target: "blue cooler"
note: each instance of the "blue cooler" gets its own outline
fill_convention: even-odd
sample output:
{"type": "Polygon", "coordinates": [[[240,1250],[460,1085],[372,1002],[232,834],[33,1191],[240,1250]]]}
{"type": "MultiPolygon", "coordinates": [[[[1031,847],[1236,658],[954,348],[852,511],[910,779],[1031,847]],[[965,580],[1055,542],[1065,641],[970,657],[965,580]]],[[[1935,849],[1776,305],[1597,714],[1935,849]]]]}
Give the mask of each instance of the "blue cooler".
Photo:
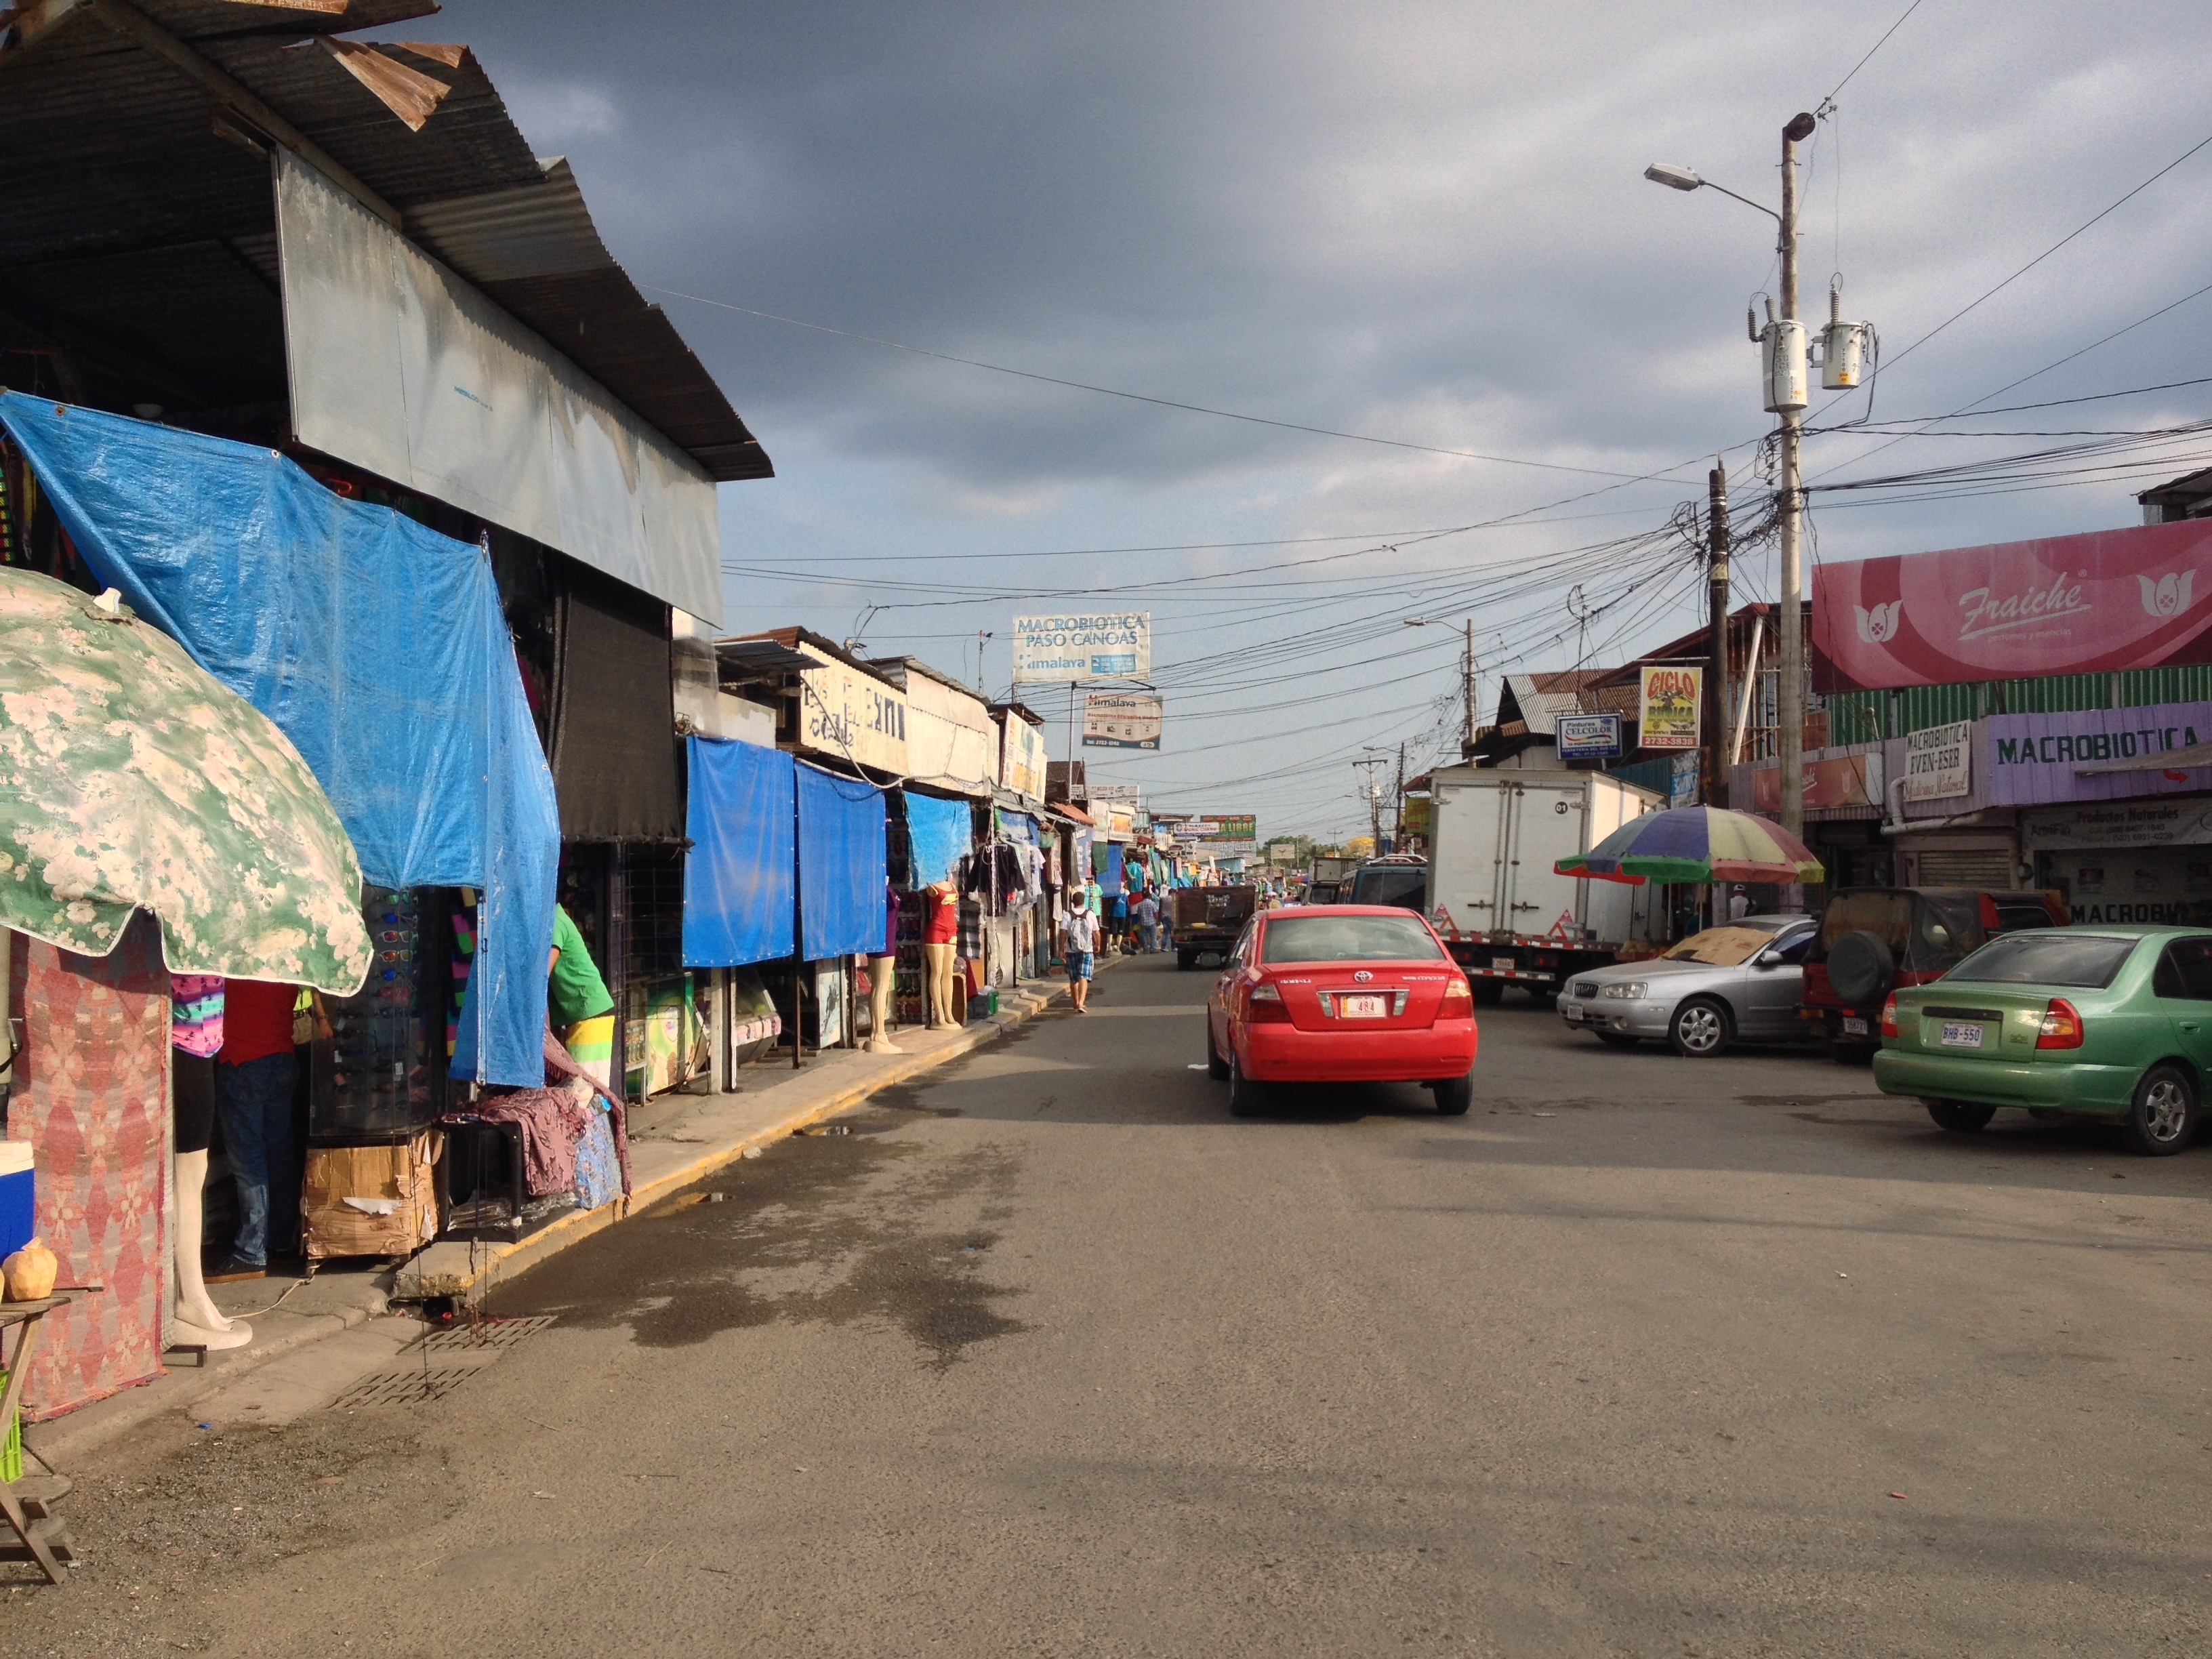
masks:
{"type": "Polygon", "coordinates": [[[36,1235],[32,1146],[27,1141],[0,1139],[0,1257],[21,1249],[36,1235]]]}

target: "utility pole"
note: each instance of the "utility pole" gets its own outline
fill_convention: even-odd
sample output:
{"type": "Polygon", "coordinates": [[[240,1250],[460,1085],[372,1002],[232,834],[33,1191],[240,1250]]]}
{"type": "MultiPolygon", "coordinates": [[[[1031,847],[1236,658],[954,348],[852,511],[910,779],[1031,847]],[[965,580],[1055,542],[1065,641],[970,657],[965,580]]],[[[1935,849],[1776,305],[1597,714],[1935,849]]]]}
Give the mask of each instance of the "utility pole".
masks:
{"type": "Polygon", "coordinates": [[[1724,463],[1717,456],[1716,467],[1709,471],[1709,605],[1710,641],[1706,702],[1707,769],[1705,798],[1708,805],[1725,808],[1730,804],[1728,747],[1728,695],[1730,529],[1724,463]]]}
{"type": "Polygon", "coordinates": [[[1398,749],[1394,816],[1393,852],[1403,851],[1403,812],[1406,787],[1405,764],[1406,757],[1405,744],[1401,742],[1398,749]]]}
{"type": "MultiPolygon", "coordinates": [[[[1781,820],[1787,833],[1802,839],[1803,832],[1803,769],[1804,689],[1801,553],[1802,487],[1800,471],[1800,444],[1802,412],[1801,408],[1780,410],[1780,629],[1778,718],[1780,722],[1781,820]]],[[[1783,129],[1782,190],[1779,245],[1783,319],[1794,323],[1798,316],[1796,143],[1812,135],[1817,123],[1812,114],[1801,112],[1783,129]]]]}
{"type": "Polygon", "coordinates": [[[1370,810],[1370,832],[1375,853],[1380,852],[1380,792],[1374,781],[1374,769],[1384,763],[1378,755],[1354,762],[1355,768],[1365,769],[1366,776],[1363,792],[1370,810]]]}
{"type": "Polygon", "coordinates": [[[1466,639],[1463,667],[1464,720],[1465,731],[1462,747],[1462,759],[1471,759],[1476,738],[1475,660],[1472,638],[1472,616],[1466,623],[1466,639]]]}

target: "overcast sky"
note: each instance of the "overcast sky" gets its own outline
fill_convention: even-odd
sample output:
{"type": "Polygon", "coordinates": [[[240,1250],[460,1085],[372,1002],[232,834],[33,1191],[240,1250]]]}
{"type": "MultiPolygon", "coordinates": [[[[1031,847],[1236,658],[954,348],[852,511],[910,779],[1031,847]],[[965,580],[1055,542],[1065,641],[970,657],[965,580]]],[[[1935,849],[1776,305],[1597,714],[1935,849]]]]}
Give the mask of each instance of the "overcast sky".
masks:
{"type": "MultiPolygon", "coordinates": [[[[1005,694],[1011,617],[1068,604],[1152,611],[1168,739],[1157,757],[1089,750],[1093,776],[1142,782],[1159,805],[1257,813],[1262,833],[1345,832],[1364,821],[1352,760],[1405,741],[1415,767],[1456,753],[1459,629],[1473,617],[1486,721],[1500,672],[1613,663],[1694,627],[1703,593],[1686,549],[1660,534],[1725,448],[1740,508],[1756,504],[1760,413],[1746,304],[1776,286],[1771,221],[1712,191],[1678,194],[1641,179],[1647,161],[1676,161],[1758,200],[1778,200],[1779,126],[1838,86],[1906,4],[1364,4],[796,5],[453,0],[443,15],[389,33],[472,45],[539,153],[569,156],[607,242],[640,284],[1095,386],[1537,466],[1304,434],[1021,380],[658,295],[774,457],[777,478],[721,489],[730,631],[801,623],[842,640],[860,627],[872,654],[909,652],[970,680],[1005,694]]],[[[2202,4],[1982,5],[1925,0],[1845,86],[1805,156],[1802,303],[1824,316],[1829,272],[1842,272],[1845,315],[1873,320],[1895,366],[1880,384],[1876,418],[1956,411],[2212,283],[2212,148],[2191,159],[1923,346],[1916,341],[2212,133],[2201,83],[2209,22],[2202,4]]],[[[1815,495],[1818,557],[1834,561],[2137,522],[2131,491],[2203,462],[2186,441],[2149,456],[2141,476],[1968,496],[1924,489],[1887,503],[1815,495]]],[[[2209,293],[1991,399],[2003,407],[2209,376],[2209,293]]],[[[1836,435],[1807,441],[1815,483],[1920,469],[2067,441],[1836,435]]],[[[2207,416],[2203,386],[1951,423],[1967,431],[2154,428],[2207,416]]],[[[1740,597],[1772,597],[1771,550],[1738,562],[1740,597]]],[[[1064,755],[1066,690],[1028,692],[1064,755]]]]}

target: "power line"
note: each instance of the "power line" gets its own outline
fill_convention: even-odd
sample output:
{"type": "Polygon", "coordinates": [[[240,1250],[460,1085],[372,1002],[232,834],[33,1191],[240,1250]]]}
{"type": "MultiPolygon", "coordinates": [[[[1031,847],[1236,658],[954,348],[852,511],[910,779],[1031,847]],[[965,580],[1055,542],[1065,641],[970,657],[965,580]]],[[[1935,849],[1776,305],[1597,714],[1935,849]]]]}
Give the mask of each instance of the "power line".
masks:
{"type": "Polygon", "coordinates": [[[1918,8],[1922,0],[1912,0],[1905,11],[1875,42],[1823,100],[1823,104],[1832,104],[1835,98],[1918,8]]]}
{"type": "Polygon", "coordinates": [[[1137,393],[1016,368],[906,344],[652,285],[640,284],[647,289],[740,314],[921,356],[1034,381],[1159,407],[1277,428],[1423,453],[1543,470],[1637,481],[1634,475],[1429,445],[1300,423],[1137,393]]]}

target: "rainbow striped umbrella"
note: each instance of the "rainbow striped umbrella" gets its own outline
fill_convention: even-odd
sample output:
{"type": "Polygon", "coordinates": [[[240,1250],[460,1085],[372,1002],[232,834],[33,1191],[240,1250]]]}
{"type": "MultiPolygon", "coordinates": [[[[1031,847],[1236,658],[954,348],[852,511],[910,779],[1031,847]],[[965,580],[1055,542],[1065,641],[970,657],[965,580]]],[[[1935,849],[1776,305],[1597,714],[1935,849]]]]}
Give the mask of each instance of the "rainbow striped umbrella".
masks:
{"type": "Polygon", "coordinates": [[[1744,812],[1705,805],[1655,811],[1629,821],[1588,853],[1558,860],[1553,868],[1560,875],[1639,884],[1650,881],[1677,884],[1720,882],[1772,884],[1823,883],[1823,867],[1809,849],[1773,822],[1744,812]]]}

